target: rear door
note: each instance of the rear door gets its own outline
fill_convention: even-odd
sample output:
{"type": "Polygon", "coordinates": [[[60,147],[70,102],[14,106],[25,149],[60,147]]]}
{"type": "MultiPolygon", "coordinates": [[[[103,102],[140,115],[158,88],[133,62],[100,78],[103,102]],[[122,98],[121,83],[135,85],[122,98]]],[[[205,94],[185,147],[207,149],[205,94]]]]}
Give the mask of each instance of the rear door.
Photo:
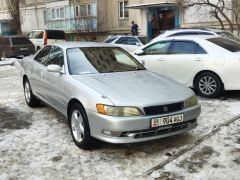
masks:
{"type": "Polygon", "coordinates": [[[12,37],[11,40],[12,48],[15,53],[17,56],[22,55],[26,56],[27,55],[34,54],[35,52],[34,46],[32,42],[28,39],[25,37],[12,37]]]}
{"type": "Polygon", "coordinates": [[[145,67],[150,70],[157,73],[161,74],[165,74],[165,61],[168,57],[170,48],[172,43],[172,41],[162,41],[150,45],[146,47],[143,49],[144,53],[140,55],[135,55],[138,60],[146,62],[145,63],[145,67]]]}
{"type": "Polygon", "coordinates": [[[47,44],[51,43],[50,44],[58,42],[62,42],[65,41],[65,35],[64,31],[56,30],[47,30],[46,32],[45,30],[45,35],[44,35],[47,40],[47,44]]]}
{"type": "Polygon", "coordinates": [[[44,38],[43,40],[44,35],[44,31],[32,31],[32,35],[30,39],[34,45],[35,46],[35,50],[38,51],[39,49],[44,47],[44,38]]]}
{"type": "Polygon", "coordinates": [[[204,64],[208,58],[208,54],[207,53],[200,45],[193,41],[177,40],[175,40],[171,48],[171,52],[165,60],[165,75],[169,76],[169,77],[174,79],[183,84],[188,84],[192,79],[195,74],[204,64]]]}

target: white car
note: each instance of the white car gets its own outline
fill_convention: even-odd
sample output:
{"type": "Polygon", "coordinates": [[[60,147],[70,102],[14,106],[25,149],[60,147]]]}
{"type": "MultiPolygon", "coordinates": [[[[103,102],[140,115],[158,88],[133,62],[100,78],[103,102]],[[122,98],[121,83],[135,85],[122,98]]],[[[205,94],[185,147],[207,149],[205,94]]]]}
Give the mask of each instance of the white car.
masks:
{"type": "Polygon", "coordinates": [[[104,42],[105,43],[113,44],[124,49],[125,50],[129,52],[132,52],[136,50],[140,47],[150,42],[148,38],[149,37],[144,36],[140,36],[122,35],[119,35],[115,36],[111,36],[107,38],[104,42]]]}
{"type": "Polygon", "coordinates": [[[234,41],[221,37],[201,37],[201,38],[185,36],[186,37],[177,37],[167,38],[163,41],[153,42],[141,48],[133,53],[134,57],[144,64],[146,68],[154,72],[162,74],[174,79],[179,82],[188,86],[196,89],[197,93],[203,96],[211,98],[219,96],[223,90],[240,90],[240,44],[234,41]]]}
{"type": "Polygon", "coordinates": [[[36,52],[37,51],[38,51],[46,45],[48,44],[52,44],[58,42],[64,42],[65,40],[65,32],[61,30],[32,30],[31,32],[27,34],[27,36],[32,43],[34,44],[36,52]]]}
{"type": "Polygon", "coordinates": [[[205,28],[201,29],[175,29],[164,31],[159,35],[150,41],[153,42],[154,42],[165,39],[166,38],[175,36],[189,36],[187,35],[194,36],[214,36],[219,37],[219,36],[228,38],[232,40],[234,40],[240,42],[240,37],[235,35],[234,34],[224,30],[211,28],[205,28]]]}

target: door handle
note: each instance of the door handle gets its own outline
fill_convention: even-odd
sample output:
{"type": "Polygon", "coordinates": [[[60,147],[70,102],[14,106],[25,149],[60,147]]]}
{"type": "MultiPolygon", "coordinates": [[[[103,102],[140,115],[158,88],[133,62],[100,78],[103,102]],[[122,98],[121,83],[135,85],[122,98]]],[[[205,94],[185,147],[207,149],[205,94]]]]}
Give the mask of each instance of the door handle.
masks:
{"type": "Polygon", "coordinates": [[[205,60],[201,58],[197,58],[197,59],[194,60],[196,61],[203,61],[205,60]]]}
{"type": "Polygon", "coordinates": [[[156,61],[163,61],[165,60],[161,58],[156,61]]]}

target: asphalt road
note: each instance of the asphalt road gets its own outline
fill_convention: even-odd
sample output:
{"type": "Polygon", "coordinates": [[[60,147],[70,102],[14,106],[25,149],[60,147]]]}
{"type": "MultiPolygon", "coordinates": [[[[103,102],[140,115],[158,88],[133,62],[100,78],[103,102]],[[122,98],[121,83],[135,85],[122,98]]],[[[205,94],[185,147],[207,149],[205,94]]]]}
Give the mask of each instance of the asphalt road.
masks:
{"type": "Polygon", "coordinates": [[[100,143],[99,147],[93,150],[89,151],[78,149],[73,143],[68,126],[63,116],[51,108],[43,106],[36,108],[30,108],[26,105],[23,94],[22,80],[17,70],[14,66],[5,66],[0,68],[0,160],[0,179],[114,179],[224,179],[239,179],[240,161],[240,120],[237,118],[240,113],[240,92],[226,92],[225,98],[217,99],[208,99],[200,98],[200,102],[202,106],[202,113],[198,120],[199,125],[196,129],[184,134],[149,142],[117,145],[105,143],[100,143]]]}

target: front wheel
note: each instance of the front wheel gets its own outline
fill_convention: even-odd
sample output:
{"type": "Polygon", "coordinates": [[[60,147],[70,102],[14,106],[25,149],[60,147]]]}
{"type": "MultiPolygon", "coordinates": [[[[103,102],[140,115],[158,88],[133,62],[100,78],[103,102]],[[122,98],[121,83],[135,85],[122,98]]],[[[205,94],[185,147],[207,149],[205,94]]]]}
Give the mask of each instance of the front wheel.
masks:
{"type": "Polygon", "coordinates": [[[90,134],[90,129],[87,116],[85,111],[83,107],[80,104],[76,103],[71,107],[69,117],[69,123],[71,134],[75,144],[80,148],[85,149],[89,149],[94,146],[95,140],[90,134]]]}
{"type": "Polygon", "coordinates": [[[210,98],[214,98],[218,97],[221,93],[222,89],[223,88],[222,83],[219,77],[213,73],[209,72],[207,72],[200,74],[196,79],[194,85],[195,88],[198,94],[204,97],[210,98]]]}
{"type": "Polygon", "coordinates": [[[31,88],[29,81],[26,79],[24,82],[24,93],[26,102],[29,107],[34,107],[38,106],[40,102],[39,101],[33,94],[31,88]]]}

